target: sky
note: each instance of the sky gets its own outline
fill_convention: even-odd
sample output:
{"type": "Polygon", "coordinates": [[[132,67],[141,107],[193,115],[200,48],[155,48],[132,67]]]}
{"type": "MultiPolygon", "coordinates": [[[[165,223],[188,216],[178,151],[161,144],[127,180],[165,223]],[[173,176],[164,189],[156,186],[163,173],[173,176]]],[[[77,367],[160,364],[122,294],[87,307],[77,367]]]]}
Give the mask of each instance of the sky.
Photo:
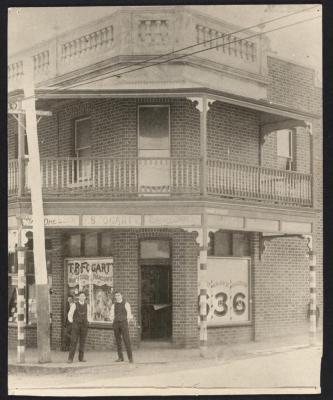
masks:
{"type": "MultiPolygon", "coordinates": [[[[52,38],[56,32],[61,33],[111,14],[119,8],[112,6],[93,7],[33,7],[13,8],[9,9],[8,18],[8,56],[45,40],[52,38]]],[[[271,44],[271,48],[278,56],[307,65],[315,69],[319,85],[321,81],[322,57],[321,17],[320,18],[267,34],[271,44]]],[[[316,6],[312,4],[298,4],[294,5],[229,5],[189,6],[193,9],[242,27],[247,27],[300,10],[316,6]]],[[[262,29],[267,30],[317,16],[321,16],[321,8],[320,5],[310,10],[267,25],[262,29]]]]}

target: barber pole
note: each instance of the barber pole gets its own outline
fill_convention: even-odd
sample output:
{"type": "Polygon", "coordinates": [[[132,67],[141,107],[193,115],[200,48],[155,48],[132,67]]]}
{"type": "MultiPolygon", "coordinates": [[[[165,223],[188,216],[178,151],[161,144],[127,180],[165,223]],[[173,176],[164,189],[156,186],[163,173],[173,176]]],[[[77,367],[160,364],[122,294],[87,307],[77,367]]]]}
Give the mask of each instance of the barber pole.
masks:
{"type": "Polygon", "coordinates": [[[315,271],[316,261],[316,257],[313,251],[309,251],[309,259],[310,281],[310,343],[311,345],[315,345],[316,337],[316,275],[315,271]]]}
{"type": "Polygon", "coordinates": [[[17,348],[17,363],[25,363],[25,247],[18,247],[17,253],[18,259],[18,283],[17,306],[17,331],[18,335],[17,348]]]}
{"type": "Polygon", "coordinates": [[[200,250],[199,262],[200,264],[200,278],[199,276],[200,282],[200,356],[205,357],[207,350],[207,248],[203,246],[200,250]]]}

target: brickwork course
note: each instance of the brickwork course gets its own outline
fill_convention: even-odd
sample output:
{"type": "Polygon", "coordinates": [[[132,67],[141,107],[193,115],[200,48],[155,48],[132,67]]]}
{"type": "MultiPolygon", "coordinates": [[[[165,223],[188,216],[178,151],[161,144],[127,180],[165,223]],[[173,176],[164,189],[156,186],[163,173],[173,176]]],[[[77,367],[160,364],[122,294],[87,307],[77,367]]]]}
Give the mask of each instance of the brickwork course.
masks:
{"type": "MultiPolygon", "coordinates": [[[[184,98],[114,99],[75,100],[52,102],[52,117],[42,119],[38,126],[38,132],[41,158],[54,157],[74,157],[74,143],[73,128],[75,119],[89,116],[91,120],[93,157],[137,157],[137,110],[139,105],[150,104],[164,104],[170,106],[170,124],[171,156],[176,157],[200,157],[200,124],[199,113],[192,102],[184,98]]],[[[240,326],[213,327],[208,330],[208,344],[246,342],[270,337],[305,333],[308,328],[309,278],[306,239],[297,236],[274,238],[265,241],[265,247],[263,251],[259,233],[253,232],[251,236],[251,288],[252,298],[251,323],[240,326]]],[[[143,238],[167,238],[171,240],[172,300],[172,341],[176,346],[197,347],[199,342],[197,297],[198,293],[197,262],[199,247],[193,234],[179,229],[115,229],[111,231],[113,239],[109,255],[114,258],[114,284],[116,289],[121,291],[132,306],[134,316],[139,322],[139,241],[143,238]]],[[[261,115],[259,111],[215,101],[209,109],[207,121],[207,157],[275,168],[282,168],[278,158],[276,132],[267,135],[261,149],[260,127],[261,115]]],[[[309,69],[268,56],[268,73],[270,80],[268,88],[268,100],[275,104],[317,114],[321,114],[321,90],[314,85],[314,72],[309,69]]],[[[49,229],[45,232],[52,243],[52,348],[61,349],[64,332],[64,291],[65,281],[64,260],[65,256],[64,241],[67,230],[49,229]]],[[[319,119],[312,124],[313,144],[314,208],[319,211],[314,223],[313,246],[317,256],[317,297],[321,324],[323,312],[323,282],[322,235],[323,229],[322,210],[322,125],[319,119]]],[[[296,128],[295,165],[297,172],[311,173],[310,138],[304,128],[296,128]]],[[[93,325],[88,331],[87,348],[115,348],[112,329],[93,325]]],[[[17,122],[9,116],[8,129],[8,158],[17,158],[17,122]]],[[[26,327],[27,347],[36,347],[36,327],[26,327]]],[[[130,333],[134,346],[140,345],[139,330],[131,325],[130,333]]],[[[9,326],[9,346],[16,346],[16,326],[9,326]]],[[[270,115],[265,118],[274,122],[274,116],[270,115]]]]}

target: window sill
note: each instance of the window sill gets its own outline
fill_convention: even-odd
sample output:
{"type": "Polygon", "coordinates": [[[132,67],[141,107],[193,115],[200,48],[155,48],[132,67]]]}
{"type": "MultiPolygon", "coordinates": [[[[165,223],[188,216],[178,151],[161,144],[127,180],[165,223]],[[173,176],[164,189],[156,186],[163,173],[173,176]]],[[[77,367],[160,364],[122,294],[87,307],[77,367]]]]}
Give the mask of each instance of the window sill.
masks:
{"type": "Polygon", "coordinates": [[[109,322],[89,322],[88,325],[89,328],[98,329],[106,329],[113,330],[113,324],[112,324],[109,322]]]}

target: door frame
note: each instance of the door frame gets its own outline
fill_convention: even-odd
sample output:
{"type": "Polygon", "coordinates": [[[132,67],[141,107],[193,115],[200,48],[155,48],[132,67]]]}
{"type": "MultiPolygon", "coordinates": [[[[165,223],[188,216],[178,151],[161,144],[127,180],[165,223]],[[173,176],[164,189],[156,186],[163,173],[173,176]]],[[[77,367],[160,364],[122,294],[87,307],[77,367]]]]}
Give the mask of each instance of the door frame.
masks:
{"type": "MultiPolygon", "coordinates": [[[[138,273],[139,277],[138,282],[138,318],[140,322],[140,327],[139,342],[146,341],[150,341],[142,338],[142,315],[141,311],[142,299],[141,293],[142,287],[142,267],[151,266],[163,266],[169,268],[170,274],[170,283],[169,281],[170,289],[171,311],[171,336],[164,341],[171,341],[173,336],[173,276],[172,253],[172,240],[170,237],[162,236],[155,237],[151,236],[140,238],[138,242],[138,273]],[[160,240],[169,241],[169,258],[144,258],[144,259],[140,257],[141,245],[141,241],[153,240],[152,241],[160,240]]],[[[149,340],[154,340],[153,338],[149,340]]]]}

